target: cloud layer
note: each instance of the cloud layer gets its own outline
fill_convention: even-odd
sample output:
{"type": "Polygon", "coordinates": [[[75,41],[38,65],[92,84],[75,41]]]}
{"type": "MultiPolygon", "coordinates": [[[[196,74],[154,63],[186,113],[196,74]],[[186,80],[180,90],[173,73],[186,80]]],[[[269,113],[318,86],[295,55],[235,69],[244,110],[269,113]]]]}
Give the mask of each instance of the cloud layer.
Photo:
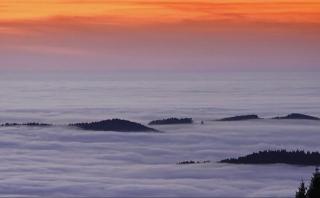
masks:
{"type": "Polygon", "coordinates": [[[214,162],[224,158],[237,156],[264,149],[275,149],[279,148],[316,150],[320,148],[317,143],[319,123],[311,122],[296,124],[291,122],[273,121],[255,121],[240,123],[224,123],[208,122],[204,125],[171,127],[161,127],[167,133],[157,134],[140,133],[136,134],[105,132],[80,131],[62,128],[40,129],[12,128],[0,129],[2,135],[0,153],[2,160],[0,167],[1,173],[0,194],[8,196],[113,196],[121,197],[136,196],[170,197],[193,196],[237,196],[246,197],[289,196],[294,193],[301,178],[309,179],[314,167],[303,167],[284,165],[269,165],[263,166],[218,164],[214,162]],[[175,163],[184,160],[213,160],[212,164],[196,165],[176,165],[175,163]]]}
{"type": "Polygon", "coordinates": [[[303,149],[313,151],[319,151],[319,122],[309,121],[262,120],[239,122],[221,122],[209,121],[227,116],[251,113],[257,113],[262,117],[270,117],[295,112],[299,112],[319,116],[319,78],[317,73],[261,73],[235,74],[225,73],[189,74],[179,75],[170,73],[147,75],[138,74],[82,75],[69,76],[64,73],[43,75],[34,74],[28,77],[25,73],[12,75],[1,73],[0,84],[0,122],[25,122],[36,121],[62,124],[119,117],[145,124],[152,120],[174,116],[181,117],[194,117],[195,125],[158,126],[164,133],[126,133],[83,131],[60,126],[49,128],[0,128],[1,137],[0,142],[0,196],[81,197],[126,197],[130,196],[143,197],[283,197],[291,197],[297,188],[301,179],[309,180],[314,167],[305,167],[285,165],[241,165],[219,164],[214,162],[225,158],[242,156],[259,150],[272,149],[303,149]],[[210,160],[214,163],[182,166],[175,163],[186,160],[210,160]],[[199,124],[204,119],[204,125],[199,124]]]}

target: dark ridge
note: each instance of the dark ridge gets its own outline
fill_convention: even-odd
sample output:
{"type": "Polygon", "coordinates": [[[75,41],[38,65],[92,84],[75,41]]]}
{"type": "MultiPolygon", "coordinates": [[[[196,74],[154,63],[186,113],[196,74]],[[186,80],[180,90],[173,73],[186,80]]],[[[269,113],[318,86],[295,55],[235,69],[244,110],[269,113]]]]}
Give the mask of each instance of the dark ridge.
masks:
{"type": "Polygon", "coordinates": [[[203,164],[212,162],[208,160],[204,161],[194,161],[190,160],[192,161],[186,161],[178,162],[177,165],[181,165],[196,164],[203,164]]]}
{"type": "Polygon", "coordinates": [[[314,166],[320,165],[320,153],[318,152],[307,152],[300,150],[295,151],[277,150],[268,150],[266,151],[260,151],[257,153],[255,153],[241,157],[237,158],[233,158],[222,160],[221,159],[220,163],[242,164],[272,164],[279,163],[297,165],[316,165],[314,166]]]}
{"type": "Polygon", "coordinates": [[[242,116],[237,116],[224,118],[217,121],[242,121],[249,120],[262,119],[257,115],[240,115],[242,116]]]}
{"type": "Polygon", "coordinates": [[[0,125],[0,127],[6,127],[21,126],[36,127],[46,127],[53,126],[52,124],[42,123],[31,122],[29,123],[5,123],[0,125]]]}
{"type": "Polygon", "coordinates": [[[286,116],[280,117],[271,118],[274,119],[297,119],[312,120],[320,120],[320,118],[316,117],[303,114],[293,113],[286,116]]]}
{"type": "Polygon", "coordinates": [[[152,121],[148,124],[151,125],[163,125],[180,124],[191,124],[193,123],[193,119],[191,118],[180,118],[182,119],[176,118],[168,118],[170,119],[156,120],[152,121]]]}
{"type": "Polygon", "coordinates": [[[128,132],[155,132],[158,130],[151,128],[147,127],[141,124],[125,120],[117,119],[113,119],[109,120],[105,120],[97,122],[85,123],[81,123],[69,124],[69,126],[76,127],[77,127],[84,130],[103,131],[109,131],[128,132]]]}

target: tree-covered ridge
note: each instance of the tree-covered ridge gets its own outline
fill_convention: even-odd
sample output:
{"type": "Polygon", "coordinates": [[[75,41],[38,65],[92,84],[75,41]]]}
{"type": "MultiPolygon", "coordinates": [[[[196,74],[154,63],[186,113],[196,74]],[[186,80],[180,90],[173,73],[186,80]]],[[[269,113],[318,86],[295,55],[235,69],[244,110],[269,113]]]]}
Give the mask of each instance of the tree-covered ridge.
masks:
{"type": "Polygon", "coordinates": [[[320,118],[308,115],[296,113],[293,113],[286,116],[280,117],[275,117],[272,119],[295,119],[310,120],[320,120],[320,118]]]}
{"type": "Polygon", "coordinates": [[[158,130],[151,128],[147,127],[141,124],[133,122],[126,120],[116,119],[113,119],[109,120],[105,120],[97,122],[85,123],[81,123],[69,124],[69,126],[76,127],[84,130],[103,131],[109,131],[128,132],[146,132],[148,131],[153,132],[151,131],[155,132],[158,130]]]}
{"type": "Polygon", "coordinates": [[[191,160],[189,161],[182,161],[177,163],[178,165],[182,165],[195,164],[204,164],[212,162],[208,160],[202,161],[195,161],[191,160]]]}
{"type": "Polygon", "coordinates": [[[32,122],[28,122],[30,123],[5,123],[0,125],[0,127],[8,127],[23,126],[38,127],[44,127],[53,126],[52,124],[42,123],[32,122]]]}
{"type": "Polygon", "coordinates": [[[220,121],[242,121],[249,120],[262,119],[257,115],[241,115],[239,116],[229,117],[217,120],[220,121]]]}
{"type": "Polygon", "coordinates": [[[318,152],[307,152],[300,150],[295,151],[277,150],[267,150],[265,151],[261,151],[241,157],[237,158],[233,158],[222,160],[221,159],[220,163],[242,164],[269,164],[280,163],[298,165],[320,165],[320,153],[318,152]]]}
{"type": "Polygon", "coordinates": [[[150,122],[149,125],[161,125],[178,124],[191,124],[193,123],[193,119],[191,118],[167,118],[169,119],[155,120],[150,122]]]}

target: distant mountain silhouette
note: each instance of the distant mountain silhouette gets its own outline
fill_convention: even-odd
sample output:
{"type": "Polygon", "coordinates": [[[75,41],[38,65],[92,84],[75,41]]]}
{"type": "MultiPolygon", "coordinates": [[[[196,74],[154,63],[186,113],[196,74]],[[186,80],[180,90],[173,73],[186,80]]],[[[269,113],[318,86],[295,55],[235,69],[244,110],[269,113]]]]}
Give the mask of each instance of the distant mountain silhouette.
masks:
{"type": "Polygon", "coordinates": [[[69,126],[76,127],[77,127],[84,130],[103,131],[109,131],[128,132],[155,132],[158,130],[151,128],[147,127],[141,124],[125,120],[117,119],[113,119],[109,120],[105,120],[97,122],[85,123],[81,123],[69,124],[69,126]]]}
{"type": "Polygon", "coordinates": [[[298,119],[313,120],[320,120],[320,118],[316,117],[303,114],[293,113],[291,114],[290,114],[286,116],[280,117],[276,117],[272,119],[298,119]]]}
{"type": "Polygon", "coordinates": [[[262,119],[258,117],[260,116],[254,115],[243,115],[239,116],[229,117],[217,120],[218,121],[240,121],[251,120],[262,119]]]}
{"type": "Polygon", "coordinates": [[[19,126],[23,126],[38,127],[46,127],[53,126],[52,124],[42,123],[31,122],[29,123],[5,123],[0,125],[0,127],[6,127],[19,126]]]}
{"type": "Polygon", "coordinates": [[[192,161],[185,161],[179,162],[176,164],[181,165],[196,164],[203,164],[212,162],[208,160],[204,161],[194,161],[190,160],[192,161]]]}
{"type": "Polygon", "coordinates": [[[242,164],[269,164],[280,163],[296,165],[320,165],[320,153],[318,152],[307,152],[299,150],[295,151],[277,150],[271,151],[273,150],[269,150],[265,151],[260,151],[257,153],[250,154],[243,157],[221,160],[220,163],[242,164]]]}
{"type": "Polygon", "coordinates": [[[168,118],[170,119],[156,120],[152,121],[148,124],[151,125],[163,125],[180,124],[191,124],[193,123],[193,119],[191,118],[180,118],[182,119],[176,118],[168,118]]]}

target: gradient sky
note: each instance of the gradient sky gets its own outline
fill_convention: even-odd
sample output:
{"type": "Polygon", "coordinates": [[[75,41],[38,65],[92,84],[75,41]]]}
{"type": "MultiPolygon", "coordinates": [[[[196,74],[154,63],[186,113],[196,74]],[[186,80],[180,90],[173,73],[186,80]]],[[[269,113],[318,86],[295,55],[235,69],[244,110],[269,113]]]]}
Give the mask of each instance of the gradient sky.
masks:
{"type": "Polygon", "coordinates": [[[151,71],[166,70],[201,71],[320,71],[320,0],[183,0],[32,0],[0,0],[0,71],[13,70],[23,71],[27,70],[90,71],[151,71]]]}

